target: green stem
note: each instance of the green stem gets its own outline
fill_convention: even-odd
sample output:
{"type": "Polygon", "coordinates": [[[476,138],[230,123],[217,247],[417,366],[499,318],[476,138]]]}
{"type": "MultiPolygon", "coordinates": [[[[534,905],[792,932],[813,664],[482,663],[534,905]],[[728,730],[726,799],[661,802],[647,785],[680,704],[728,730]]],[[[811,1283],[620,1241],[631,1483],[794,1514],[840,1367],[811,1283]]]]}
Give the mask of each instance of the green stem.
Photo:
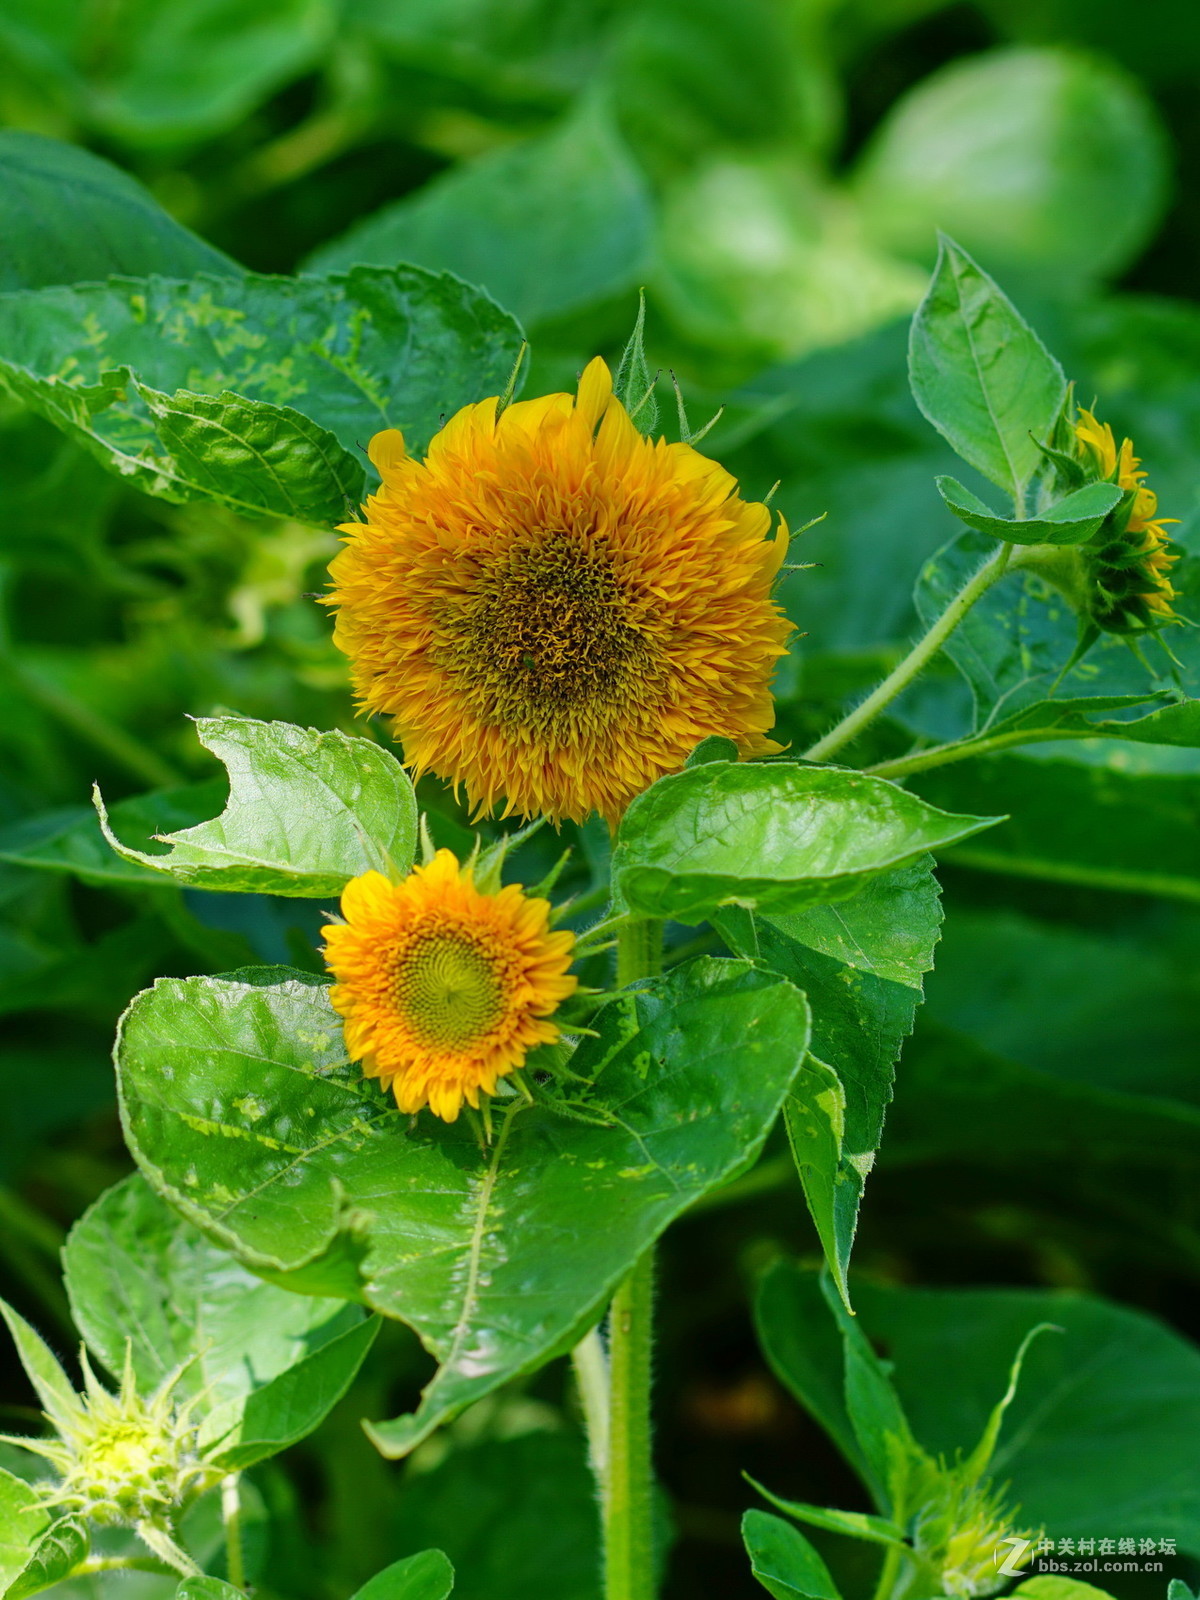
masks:
{"type": "MultiPolygon", "coordinates": [[[[613,1296],[608,1322],[609,1409],[607,1439],[608,1460],[602,1508],[605,1570],[605,1600],[654,1600],[653,1495],[650,1404],[653,1333],[653,1253],[648,1248],[613,1296]]],[[[618,933],[617,980],[621,987],[662,971],[662,921],[645,919],[621,925],[618,933]]]]}
{"type": "Polygon", "coordinates": [[[104,1557],[90,1558],[78,1564],[67,1576],[67,1581],[106,1572],[127,1570],[174,1577],[180,1576],[175,1568],[153,1557],[130,1556],[126,1557],[104,1557]]]}
{"type": "Polygon", "coordinates": [[[573,1348],[572,1359],[580,1401],[583,1410],[589,1445],[589,1458],[601,1498],[606,1494],[609,1452],[608,1439],[610,1399],[610,1387],[607,1355],[598,1329],[594,1328],[573,1348]]]}
{"type": "Polygon", "coordinates": [[[1004,542],[949,603],[944,611],[907,655],[864,701],[807,750],[805,760],[823,761],[854,739],[915,679],[940,649],[971,608],[1004,573],[1012,551],[1012,545],[1004,542]]]}
{"type": "Polygon", "coordinates": [[[662,921],[651,917],[626,922],[618,927],[617,962],[616,981],[619,988],[639,980],[661,973],[663,964],[662,943],[662,921]]]}
{"type": "Polygon", "coordinates": [[[864,769],[869,774],[890,778],[907,776],[972,757],[990,754],[1018,746],[1039,742],[1104,737],[1100,729],[1079,730],[1048,729],[1024,731],[1018,730],[988,738],[974,737],[941,745],[903,757],[875,764],[864,769]]]}
{"type": "Polygon", "coordinates": [[[648,1249],[614,1295],[609,1316],[609,1362],[611,1386],[607,1488],[603,1508],[605,1563],[605,1600],[652,1600],[655,1594],[652,1521],[653,1491],[650,1412],[652,1343],[653,1253],[648,1249]]]}
{"type": "Polygon", "coordinates": [[[227,1577],[229,1584],[239,1589],[245,1588],[245,1575],[241,1520],[241,1504],[239,1490],[239,1475],[235,1472],[227,1475],[221,1482],[221,1504],[226,1546],[227,1577]]]}
{"type": "Polygon", "coordinates": [[[873,1600],[891,1600],[891,1598],[905,1553],[903,1547],[896,1545],[889,1545],[881,1568],[879,1578],[874,1593],[873,1600]]]}

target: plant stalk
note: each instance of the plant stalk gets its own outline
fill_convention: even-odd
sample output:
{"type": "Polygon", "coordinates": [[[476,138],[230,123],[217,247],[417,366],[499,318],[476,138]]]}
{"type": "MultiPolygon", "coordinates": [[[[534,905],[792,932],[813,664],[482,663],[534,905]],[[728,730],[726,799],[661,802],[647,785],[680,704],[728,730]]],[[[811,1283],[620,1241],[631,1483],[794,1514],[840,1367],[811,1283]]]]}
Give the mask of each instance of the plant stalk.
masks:
{"type": "Polygon", "coordinates": [[[823,761],[857,737],[920,673],[935,655],[972,607],[1005,572],[1013,546],[1004,542],[987,560],[949,603],[944,611],[907,655],[866,699],[805,752],[805,760],[823,761]]]}
{"type": "Polygon", "coordinates": [[[245,1574],[242,1532],[242,1512],[239,1489],[239,1475],[234,1471],[221,1480],[221,1505],[226,1547],[227,1578],[230,1585],[239,1589],[245,1589],[245,1574]]]}
{"type": "MultiPolygon", "coordinates": [[[[602,1508],[606,1600],[654,1600],[653,1489],[650,1406],[653,1332],[653,1252],[648,1248],[614,1294],[608,1324],[609,1408],[607,1438],[607,1467],[602,1508]]],[[[654,918],[624,924],[618,931],[617,980],[621,987],[662,971],[662,923],[654,918]]]]}
{"type": "Polygon", "coordinates": [[[614,1295],[609,1316],[609,1364],[611,1387],[609,1422],[607,1489],[602,1509],[605,1559],[605,1600],[652,1600],[655,1594],[653,1536],[653,1485],[650,1408],[652,1352],[653,1253],[648,1249],[614,1295]]]}

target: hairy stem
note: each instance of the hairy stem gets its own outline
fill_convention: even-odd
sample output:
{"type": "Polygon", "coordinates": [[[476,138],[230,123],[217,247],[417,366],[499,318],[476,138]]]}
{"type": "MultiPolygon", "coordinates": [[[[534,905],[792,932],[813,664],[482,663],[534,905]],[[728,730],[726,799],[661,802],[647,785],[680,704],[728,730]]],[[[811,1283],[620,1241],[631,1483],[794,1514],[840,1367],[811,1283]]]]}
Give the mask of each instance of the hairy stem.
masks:
{"type": "Polygon", "coordinates": [[[609,1317],[609,1360],[611,1385],[607,1487],[603,1509],[605,1560],[605,1600],[654,1600],[650,1396],[652,1353],[653,1254],[648,1249],[614,1295],[609,1317]]]}
{"type": "MultiPolygon", "coordinates": [[[[605,1600],[653,1600],[655,1590],[653,1548],[653,1484],[650,1405],[653,1331],[653,1252],[647,1249],[614,1294],[608,1325],[609,1404],[606,1477],[602,1508],[605,1570],[605,1600]]],[[[623,924],[618,933],[617,982],[622,986],[662,971],[662,923],[652,918],[623,924]]]]}
{"type": "Polygon", "coordinates": [[[1016,730],[989,738],[975,736],[937,746],[902,757],[878,763],[862,770],[870,774],[890,778],[903,777],[969,758],[990,754],[1030,743],[1103,737],[1100,729],[1046,729],[1026,731],[1016,730]]]}
{"type": "Polygon", "coordinates": [[[1012,551],[1012,544],[1004,543],[996,550],[949,603],[944,611],[907,655],[864,701],[805,752],[805,758],[812,761],[824,761],[859,735],[914,680],[937,653],[971,608],[1004,573],[1012,551]]]}
{"type": "Polygon", "coordinates": [[[227,1578],[231,1585],[240,1589],[245,1588],[245,1573],[242,1534],[242,1512],[239,1489],[239,1475],[234,1471],[221,1480],[221,1505],[226,1547],[227,1578]]]}

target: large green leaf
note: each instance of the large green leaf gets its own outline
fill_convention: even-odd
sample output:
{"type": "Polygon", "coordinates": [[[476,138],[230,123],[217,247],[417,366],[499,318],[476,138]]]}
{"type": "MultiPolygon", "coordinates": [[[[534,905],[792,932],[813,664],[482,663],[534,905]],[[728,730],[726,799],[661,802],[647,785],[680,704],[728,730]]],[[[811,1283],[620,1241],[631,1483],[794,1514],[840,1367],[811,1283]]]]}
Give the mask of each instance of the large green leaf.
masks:
{"type": "MultiPolygon", "coordinates": [[[[181,1368],[180,1394],[197,1396],[202,1440],[221,1445],[221,1460],[232,1468],[245,1467],[311,1432],[346,1390],[374,1338],[379,1323],[364,1320],[358,1307],[289,1293],[254,1276],[169,1207],[138,1174],[107,1191],[72,1230],[64,1251],[65,1279],[75,1321],[93,1351],[115,1375],[121,1374],[128,1345],[140,1388],[148,1393],[181,1368]]],[[[249,1097],[243,1097],[243,1110],[252,1110],[249,1097]]]]}
{"type": "Polygon", "coordinates": [[[786,1103],[785,1116],[792,1150],[831,1271],[843,1297],[848,1295],[846,1276],[865,1179],[881,1140],[885,1110],[892,1094],[894,1066],[921,999],[923,975],[930,970],[942,919],[937,886],[929,861],[923,860],[872,880],[852,898],[791,915],[754,916],[738,909],[718,913],[715,924],[737,953],[753,957],[806,991],[813,1014],[813,1050],[786,1103]]]}
{"type": "Polygon", "coordinates": [[[840,1600],[840,1594],[822,1558],[807,1539],[790,1524],[773,1515],[755,1509],[746,1512],[742,1521],[742,1534],[754,1575],[775,1600],[840,1600]]]}
{"type": "Polygon", "coordinates": [[[6,243],[0,266],[0,292],[107,278],[114,274],[147,275],[153,273],[185,279],[201,272],[238,276],[244,269],[173,220],[141,185],[118,168],[82,148],[20,130],[0,130],[0,234],[6,243]]]}
{"type": "Polygon", "coordinates": [[[221,759],[228,771],[231,791],[225,811],[215,819],[158,838],[171,846],[169,853],[154,854],[125,846],[114,834],[98,794],[96,802],[104,835],[122,860],[147,867],[191,887],[321,898],[337,895],[349,879],[370,870],[404,872],[411,863],[416,843],[416,804],[411,782],[394,758],[372,741],[333,731],[322,733],[289,725],[229,717],[197,719],[199,741],[221,759]]]}
{"type": "Polygon", "coordinates": [[[910,382],[919,408],[964,460],[1012,495],[1020,508],[1026,486],[1042,459],[1036,441],[1047,437],[1062,405],[1067,386],[1061,368],[995,282],[952,240],[943,238],[928,293],[913,319],[909,348],[910,382]]]}
{"type": "Polygon", "coordinates": [[[599,1526],[594,1483],[581,1437],[572,1433],[535,1431],[515,1437],[460,1444],[430,1471],[408,1474],[403,1481],[387,1531],[395,1549],[432,1545],[447,1552],[455,1570],[455,1600],[517,1600],[524,1594],[541,1600],[600,1600],[599,1526]]]}
{"type": "Polygon", "coordinates": [[[613,882],[630,910],[696,924],[726,905],[777,915],[849,897],[875,876],[991,827],[996,818],[948,814],[935,810],[891,784],[847,770],[786,763],[751,764],[714,760],[662,779],[632,802],[622,821],[613,856],[613,882]]]}
{"type": "Polygon", "coordinates": [[[154,277],[0,295],[0,373],[17,396],[81,442],[106,465],[145,491],[173,500],[212,499],[241,512],[287,515],[318,524],[340,520],[364,484],[359,452],[377,429],[399,426],[412,449],[421,450],[446,414],[503,387],[520,342],[519,328],[492,300],[450,276],[408,267],[362,268],[330,278],[196,277],[186,282],[154,277]]]}
{"type": "Polygon", "coordinates": [[[343,237],[321,247],[308,262],[308,271],[331,272],[362,262],[389,266],[403,260],[454,272],[470,282],[481,284],[522,320],[534,322],[574,310],[636,284],[647,265],[653,218],[648,188],[603,105],[587,98],[558,127],[525,143],[486,155],[359,223],[343,237]]]}
{"type": "Polygon", "coordinates": [[[19,1577],[33,1557],[39,1542],[51,1522],[51,1513],[29,1484],[0,1468],[0,1595],[19,1577]]]}
{"type": "MultiPolygon", "coordinates": [[[[932,255],[937,228],[945,229],[1001,270],[1010,267],[1071,284],[1121,271],[1143,245],[1163,209],[1168,187],[1165,141],[1153,104],[1134,82],[1106,61],[1073,50],[1013,49],[969,55],[924,78],[896,103],[873,136],[854,183],[869,233],[880,243],[924,261],[932,255]]],[[[1045,29],[1056,37],[1077,38],[1074,27],[1045,29]]]]}
{"type": "MultiPolygon", "coordinates": [[[[1048,1322],[1063,1332],[1040,1338],[1027,1353],[1019,1389],[1007,1412],[990,1470],[995,1481],[1010,1483],[1009,1498],[1029,1525],[1042,1525],[1050,1536],[1171,1536],[1189,1553],[1200,1549],[1200,1489],[1194,1469],[1194,1437],[1200,1417],[1200,1351],[1147,1315],[1085,1295],[1061,1291],[888,1289],[860,1282],[855,1299],[866,1331],[885,1343],[894,1365],[892,1378],[917,1439],[928,1450],[947,1458],[982,1435],[1000,1393],[1004,1393],[1014,1353],[1031,1327],[1048,1322]]],[[[757,1310],[760,1337],[777,1373],[846,1449],[846,1422],[841,1400],[841,1376],[827,1332],[812,1328],[818,1299],[814,1276],[782,1262],[765,1274],[757,1310]]]]}
{"type": "Polygon", "coordinates": [[[162,981],[135,1001],[123,1022],[118,1050],[120,1090],[129,1144],[152,1185],[248,1264],[304,1291],[345,1294],[409,1323],[442,1363],[415,1416],[373,1428],[384,1452],[402,1454],[452,1413],[515,1374],[535,1368],[581,1333],[646,1246],[694,1200],[745,1166],[760,1148],[808,1047],[808,1008],[792,986],[743,962],[705,958],[608,1005],[573,1059],[573,1071],[598,1078],[584,1124],[538,1108],[517,1114],[485,1154],[464,1120],[447,1127],[426,1114],[413,1127],[346,1063],[341,1028],[322,985],[299,975],[162,981]]]}

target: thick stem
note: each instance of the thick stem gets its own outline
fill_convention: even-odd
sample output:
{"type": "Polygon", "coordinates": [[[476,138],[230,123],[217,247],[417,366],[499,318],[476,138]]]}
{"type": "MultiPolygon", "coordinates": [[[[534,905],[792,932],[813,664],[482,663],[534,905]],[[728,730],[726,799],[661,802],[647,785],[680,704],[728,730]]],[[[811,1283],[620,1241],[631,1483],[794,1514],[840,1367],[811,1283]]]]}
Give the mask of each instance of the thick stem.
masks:
{"type": "Polygon", "coordinates": [[[227,1475],[221,1482],[221,1504],[226,1546],[227,1579],[230,1585],[240,1589],[245,1588],[245,1573],[241,1521],[241,1505],[239,1489],[239,1475],[235,1472],[227,1475]]]}
{"type": "MultiPolygon", "coordinates": [[[[647,1249],[615,1293],[610,1310],[608,1329],[609,1403],[607,1473],[602,1507],[605,1565],[605,1600],[654,1600],[653,1495],[650,1404],[653,1331],[653,1253],[647,1249]]],[[[619,927],[616,981],[623,986],[662,971],[662,922],[645,918],[619,927]]]]}
{"type": "Polygon", "coordinates": [[[651,1459],[650,1401],[652,1350],[653,1255],[648,1249],[614,1295],[609,1318],[609,1363],[611,1386],[607,1488],[603,1510],[605,1561],[605,1600],[653,1600],[655,1591],[653,1549],[653,1477],[651,1459]]]}
{"type": "Polygon", "coordinates": [[[856,737],[915,679],[940,649],[971,608],[1004,573],[1012,551],[1011,543],[1001,545],[949,603],[945,610],[908,654],[865,700],[804,753],[809,761],[824,761],[856,737]]]}

